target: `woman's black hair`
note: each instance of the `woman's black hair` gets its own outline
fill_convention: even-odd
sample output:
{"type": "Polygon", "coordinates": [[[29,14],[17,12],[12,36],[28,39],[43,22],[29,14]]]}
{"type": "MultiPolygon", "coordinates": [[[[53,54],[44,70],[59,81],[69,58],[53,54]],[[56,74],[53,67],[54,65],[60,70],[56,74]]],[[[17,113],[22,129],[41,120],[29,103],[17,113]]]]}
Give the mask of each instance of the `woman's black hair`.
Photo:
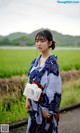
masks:
{"type": "Polygon", "coordinates": [[[55,47],[55,41],[53,41],[53,37],[50,31],[48,30],[44,30],[39,32],[38,32],[35,37],[35,40],[37,40],[37,38],[41,38],[42,37],[48,40],[48,41],[52,41],[52,45],[48,47],[51,48],[52,48],[52,51],[55,47]]]}

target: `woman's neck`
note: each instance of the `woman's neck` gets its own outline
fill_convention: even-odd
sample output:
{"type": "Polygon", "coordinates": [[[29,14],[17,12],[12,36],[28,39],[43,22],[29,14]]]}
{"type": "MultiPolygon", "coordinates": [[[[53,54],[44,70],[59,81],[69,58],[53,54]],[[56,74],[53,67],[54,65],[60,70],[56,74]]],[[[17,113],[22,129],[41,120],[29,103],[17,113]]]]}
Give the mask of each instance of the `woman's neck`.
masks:
{"type": "Polygon", "coordinates": [[[44,51],[46,52],[42,52],[42,58],[48,58],[51,54],[51,52],[49,51],[44,51]]]}
{"type": "Polygon", "coordinates": [[[42,52],[42,54],[39,62],[39,66],[43,66],[48,57],[51,55],[50,51],[45,51],[47,52],[42,52]]]}

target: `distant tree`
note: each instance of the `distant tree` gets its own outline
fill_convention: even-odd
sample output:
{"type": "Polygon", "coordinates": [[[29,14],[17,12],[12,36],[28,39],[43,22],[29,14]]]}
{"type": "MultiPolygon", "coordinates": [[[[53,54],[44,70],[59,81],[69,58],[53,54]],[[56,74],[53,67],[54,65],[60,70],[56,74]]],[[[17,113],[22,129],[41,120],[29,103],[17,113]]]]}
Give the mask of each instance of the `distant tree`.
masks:
{"type": "Polygon", "coordinates": [[[9,37],[4,37],[4,38],[0,40],[0,45],[10,45],[11,43],[11,41],[7,38],[9,37]]]}

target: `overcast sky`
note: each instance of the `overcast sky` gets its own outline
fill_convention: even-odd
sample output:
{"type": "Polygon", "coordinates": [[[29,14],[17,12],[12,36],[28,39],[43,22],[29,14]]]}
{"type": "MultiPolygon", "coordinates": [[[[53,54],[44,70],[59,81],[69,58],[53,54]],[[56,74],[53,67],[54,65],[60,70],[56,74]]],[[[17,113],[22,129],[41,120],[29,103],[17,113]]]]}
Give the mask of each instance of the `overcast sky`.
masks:
{"type": "Polygon", "coordinates": [[[42,28],[48,28],[52,30],[54,30],[64,34],[75,35],[80,35],[80,4],[61,4],[57,3],[57,0],[0,0],[0,35],[7,35],[14,32],[23,32],[30,33],[34,31],[35,30],[42,28]]]}

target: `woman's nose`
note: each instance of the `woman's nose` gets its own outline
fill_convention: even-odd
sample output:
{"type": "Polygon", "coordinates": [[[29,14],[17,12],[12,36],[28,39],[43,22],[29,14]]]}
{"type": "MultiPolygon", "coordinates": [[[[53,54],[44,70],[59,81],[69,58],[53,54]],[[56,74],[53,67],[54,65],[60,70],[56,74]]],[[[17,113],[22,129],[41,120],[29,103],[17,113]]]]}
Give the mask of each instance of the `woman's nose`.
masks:
{"type": "Polygon", "coordinates": [[[39,41],[38,40],[37,45],[41,45],[41,42],[39,41]]]}

